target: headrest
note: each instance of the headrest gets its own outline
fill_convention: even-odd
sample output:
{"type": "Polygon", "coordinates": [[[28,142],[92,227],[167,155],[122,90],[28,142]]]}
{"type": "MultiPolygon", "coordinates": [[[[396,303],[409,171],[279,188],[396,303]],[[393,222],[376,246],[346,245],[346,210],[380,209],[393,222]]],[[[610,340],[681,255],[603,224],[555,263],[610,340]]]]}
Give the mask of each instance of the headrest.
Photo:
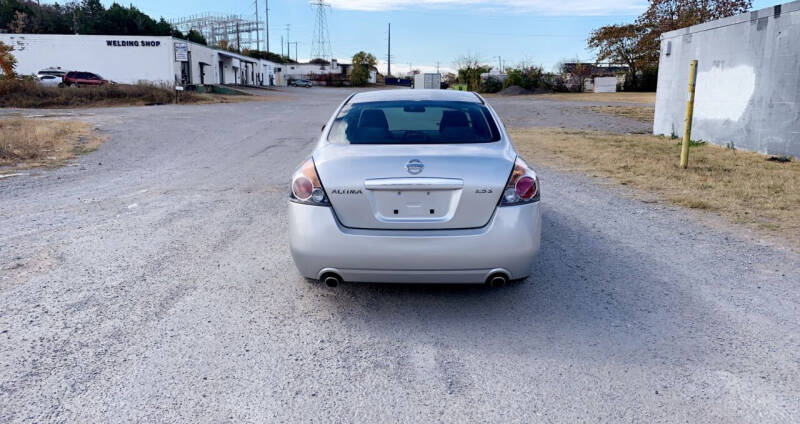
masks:
{"type": "Polygon", "coordinates": [[[385,114],[382,110],[374,109],[367,109],[362,112],[358,128],[383,128],[388,130],[388,122],[386,118],[385,114]]]}
{"type": "Polygon", "coordinates": [[[469,122],[467,117],[465,113],[461,111],[444,111],[440,125],[440,130],[445,128],[452,127],[469,127],[469,122]]]}

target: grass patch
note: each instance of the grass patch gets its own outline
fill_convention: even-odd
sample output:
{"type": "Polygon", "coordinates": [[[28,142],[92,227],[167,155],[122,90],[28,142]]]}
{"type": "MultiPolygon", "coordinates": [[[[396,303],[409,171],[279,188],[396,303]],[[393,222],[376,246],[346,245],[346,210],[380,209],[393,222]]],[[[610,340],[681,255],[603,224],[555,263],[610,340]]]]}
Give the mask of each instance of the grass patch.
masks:
{"type": "Polygon", "coordinates": [[[713,211],[735,222],[766,231],[800,245],[800,162],[771,162],[766,155],[729,149],[709,144],[695,144],[691,149],[689,170],[679,168],[680,144],[669,138],[649,135],[629,135],[590,131],[543,128],[511,131],[520,154],[534,162],[608,178],[625,185],[649,191],[674,204],[695,209],[713,211]]]}
{"type": "Polygon", "coordinates": [[[601,114],[627,118],[646,123],[653,123],[654,119],[654,107],[640,106],[592,106],[587,108],[593,112],[601,114]]]}
{"type": "Polygon", "coordinates": [[[558,93],[534,95],[532,97],[549,100],[568,101],[615,103],[637,103],[655,105],[656,93],[652,92],[617,92],[615,93],[558,93]]]}
{"type": "Polygon", "coordinates": [[[56,166],[80,154],[91,152],[96,149],[105,141],[105,137],[98,135],[89,124],[84,122],[47,119],[13,118],[2,118],[0,122],[0,166],[14,166],[18,168],[24,168],[38,166],[56,166]]]}
{"type": "MultiPolygon", "coordinates": [[[[133,85],[121,84],[92,87],[73,87],[65,88],[42,86],[31,80],[15,80],[0,80],[0,107],[27,108],[85,107],[94,106],[108,106],[162,104],[174,103],[176,98],[175,92],[171,87],[148,84],[137,84],[133,85]]],[[[194,103],[208,101],[213,96],[201,95],[182,91],[179,95],[180,103],[194,103]]]]}

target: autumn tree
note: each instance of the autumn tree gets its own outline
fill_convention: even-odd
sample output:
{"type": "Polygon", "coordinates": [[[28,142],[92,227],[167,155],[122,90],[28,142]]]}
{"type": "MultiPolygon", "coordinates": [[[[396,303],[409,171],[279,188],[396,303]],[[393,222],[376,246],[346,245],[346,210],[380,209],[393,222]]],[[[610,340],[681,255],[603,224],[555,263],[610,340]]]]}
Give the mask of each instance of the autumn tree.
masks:
{"type": "Polygon", "coordinates": [[[13,47],[7,45],[0,41],[0,71],[2,71],[2,75],[0,75],[0,78],[13,78],[15,75],[16,58],[12,55],[13,47]]]}
{"type": "Polygon", "coordinates": [[[651,0],[648,9],[636,21],[636,25],[642,29],[639,49],[646,55],[646,59],[657,67],[660,45],[660,38],[663,33],[747,12],[752,6],[752,0],[651,0]]]}
{"type": "Polygon", "coordinates": [[[650,0],[649,8],[632,24],[603,26],[593,31],[587,41],[589,47],[597,51],[597,60],[624,64],[628,66],[628,84],[640,89],[639,77],[644,72],[656,73],[658,65],[661,35],[666,32],[746,12],[752,5],[752,0],[650,0]]]}
{"type": "Polygon", "coordinates": [[[639,86],[636,81],[639,71],[651,65],[647,50],[643,48],[641,41],[645,30],[640,25],[634,24],[625,25],[611,25],[598,28],[592,32],[588,41],[589,48],[597,50],[597,62],[605,61],[628,66],[629,83],[635,86],[639,86]]]}
{"type": "Polygon", "coordinates": [[[16,11],[13,20],[8,24],[8,28],[11,33],[22,34],[27,32],[28,22],[28,15],[25,13],[20,11],[16,11]]]}
{"type": "Polygon", "coordinates": [[[372,54],[361,51],[352,56],[352,70],[350,76],[350,80],[353,86],[364,86],[368,83],[371,70],[376,66],[377,62],[376,58],[372,54]]]}

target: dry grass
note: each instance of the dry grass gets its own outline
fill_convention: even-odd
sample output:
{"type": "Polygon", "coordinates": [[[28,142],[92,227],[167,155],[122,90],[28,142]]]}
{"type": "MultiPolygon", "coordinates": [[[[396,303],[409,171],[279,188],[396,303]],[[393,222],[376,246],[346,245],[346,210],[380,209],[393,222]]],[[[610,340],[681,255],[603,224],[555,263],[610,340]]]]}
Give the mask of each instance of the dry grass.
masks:
{"type": "Polygon", "coordinates": [[[613,116],[623,117],[647,123],[653,123],[654,119],[654,108],[646,106],[592,106],[587,108],[596,113],[613,116]]]}
{"type": "Polygon", "coordinates": [[[56,166],[77,155],[93,151],[104,142],[105,138],[94,132],[91,126],[84,122],[47,119],[13,118],[2,118],[0,122],[0,165],[5,166],[27,167],[40,166],[56,166]]]}
{"type": "MultiPolygon", "coordinates": [[[[145,84],[125,85],[127,84],[96,86],[98,87],[63,88],[42,86],[31,80],[0,80],[0,107],[25,108],[41,108],[115,106],[156,104],[167,104],[175,102],[175,92],[170,87],[145,84]]],[[[179,93],[180,103],[194,103],[203,101],[206,97],[194,93],[185,92],[179,93]]]]}
{"type": "Polygon", "coordinates": [[[622,184],[649,191],[674,204],[696,209],[713,211],[735,222],[766,231],[800,245],[800,162],[777,163],[760,154],[733,150],[711,145],[696,145],[691,148],[689,169],[685,170],[678,166],[680,154],[679,140],[647,135],[627,135],[588,131],[545,128],[513,131],[515,143],[522,155],[536,163],[548,164],[560,168],[580,171],[595,176],[607,177],[622,184]]]}
{"type": "Polygon", "coordinates": [[[533,95],[532,97],[539,99],[563,101],[595,102],[610,103],[633,103],[648,104],[655,105],[656,93],[652,92],[618,92],[616,93],[560,93],[533,95]]]}
{"type": "Polygon", "coordinates": [[[201,99],[193,103],[202,104],[229,103],[260,102],[277,101],[284,101],[292,98],[288,96],[278,95],[235,95],[213,94],[199,94],[201,99]]]}

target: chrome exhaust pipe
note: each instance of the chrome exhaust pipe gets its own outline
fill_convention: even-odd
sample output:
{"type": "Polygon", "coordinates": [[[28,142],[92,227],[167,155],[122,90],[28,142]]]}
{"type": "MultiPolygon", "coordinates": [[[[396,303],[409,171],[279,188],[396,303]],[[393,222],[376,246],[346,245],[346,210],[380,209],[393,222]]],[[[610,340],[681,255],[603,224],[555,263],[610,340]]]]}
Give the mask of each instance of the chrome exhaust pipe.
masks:
{"type": "Polygon", "coordinates": [[[504,274],[494,274],[488,278],[487,283],[490,287],[499,288],[504,287],[508,282],[508,277],[504,274]]]}
{"type": "Polygon", "coordinates": [[[341,277],[337,274],[329,273],[330,274],[325,274],[322,278],[322,282],[327,286],[331,288],[334,288],[338,286],[342,281],[341,277]]]}

